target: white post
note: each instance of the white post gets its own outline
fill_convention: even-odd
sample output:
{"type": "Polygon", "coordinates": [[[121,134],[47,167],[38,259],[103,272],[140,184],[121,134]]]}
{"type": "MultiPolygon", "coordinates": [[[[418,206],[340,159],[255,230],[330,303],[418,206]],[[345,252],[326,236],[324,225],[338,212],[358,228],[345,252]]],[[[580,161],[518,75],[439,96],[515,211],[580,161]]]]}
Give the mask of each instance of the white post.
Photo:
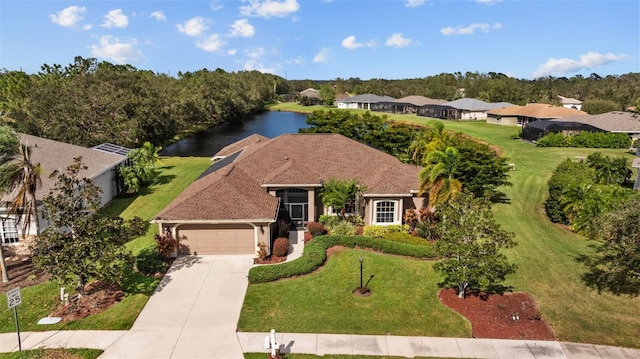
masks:
{"type": "Polygon", "coordinates": [[[277,356],[276,350],[278,347],[278,345],[276,341],[276,334],[275,329],[272,329],[270,335],[271,356],[271,358],[276,358],[277,356]]]}

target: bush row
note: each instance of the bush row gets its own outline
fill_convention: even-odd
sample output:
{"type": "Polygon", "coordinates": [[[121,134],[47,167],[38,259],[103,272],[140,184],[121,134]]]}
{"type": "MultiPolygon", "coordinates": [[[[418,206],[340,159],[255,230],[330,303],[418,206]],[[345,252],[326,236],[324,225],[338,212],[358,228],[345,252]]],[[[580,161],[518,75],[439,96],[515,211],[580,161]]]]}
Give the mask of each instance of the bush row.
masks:
{"type": "Polygon", "coordinates": [[[263,266],[254,267],[250,269],[248,279],[251,284],[272,282],[280,279],[287,278],[310,273],[323,264],[326,259],[326,250],[331,247],[339,245],[352,248],[359,247],[370,248],[374,250],[389,254],[408,256],[418,258],[434,258],[435,254],[432,246],[419,245],[415,245],[382,239],[363,236],[319,236],[314,238],[305,245],[303,255],[296,260],[275,265],[263,266]]]}
{"type": "Polygon", "coordinates": [[[631,138],[625,133],[595,132],[583,132],[577,135],[565,136],[560,133],[554,133],[548,134],[541,138],[537,142],[537,146],[542,147],[567,147],[590,148],[628,148],[631,144],[631,138]]]}

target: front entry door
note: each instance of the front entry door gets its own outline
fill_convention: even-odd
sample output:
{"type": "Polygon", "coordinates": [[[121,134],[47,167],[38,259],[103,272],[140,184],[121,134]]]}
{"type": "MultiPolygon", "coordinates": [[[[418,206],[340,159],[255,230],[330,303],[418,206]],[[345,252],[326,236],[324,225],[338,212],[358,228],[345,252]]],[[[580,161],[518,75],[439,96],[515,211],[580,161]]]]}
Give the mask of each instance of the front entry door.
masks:
{"type": "Polygon", "coordinates": [[[305,215],[304,217],[305,211],[305,205],[303,204],[289,204],[290,208],[290,215],[292,223],[297,227],[303,226],[304,225],[305,215]]]}

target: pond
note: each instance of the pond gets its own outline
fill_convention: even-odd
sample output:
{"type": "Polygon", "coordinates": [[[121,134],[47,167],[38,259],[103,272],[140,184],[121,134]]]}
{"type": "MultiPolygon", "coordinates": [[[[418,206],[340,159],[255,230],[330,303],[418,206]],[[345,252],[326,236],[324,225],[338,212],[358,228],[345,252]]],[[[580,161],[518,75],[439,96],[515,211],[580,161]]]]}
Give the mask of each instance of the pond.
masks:
{"type": "Polygon", "coordinates": [[[307,114],[291,112],[272,111],[268,111],[253,116],[243,122],[231,123],[226,123],[216,126],[187,138],[181,140],[165,147],[161,153],[164,156],[178,156],[211,157],[221,149],[226,146],[250,135],[255,134],[262,135],[269,138],[273,138],[286,133],[298,133],[299,129],[309,127],[306,123],[307,114]]]}

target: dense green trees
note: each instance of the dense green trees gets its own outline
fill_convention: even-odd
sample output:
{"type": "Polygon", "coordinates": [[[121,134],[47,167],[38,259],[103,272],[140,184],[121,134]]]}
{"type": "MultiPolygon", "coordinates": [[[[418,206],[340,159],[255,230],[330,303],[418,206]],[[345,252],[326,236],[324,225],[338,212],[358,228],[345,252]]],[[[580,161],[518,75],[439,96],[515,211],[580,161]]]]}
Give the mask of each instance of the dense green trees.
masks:
{"type": "Polygon", "coordinates": [[[333,104],[335,100],[335,96],[336,94],[334,89],[331,85],[325,84],[320,87],[320,88],[318,92],[318,96],[322,101],[324,106],[326,107],[333,106],[333,104]]]}
{"type": "Polygon", "coordinates": [[[428,192],[429,202],[430,207],[435,208],[436,205],[444,203],[456,194],[462,190],[462,183],[458,179],[454,177],[460,162],[460,156],[456,148],[452,147],[447,147],[444,151],[434,150],[428,153],[425,162],[425,166],[419,175],[421,184],[420,189],[421,193],[428,192]]]}
{"type": "Polygon", "coordinates": [[[206,69],[194,72],[178,73],[177,78],[138,69],[129,65],[116,65],[91,58],[76,57],[73,63],[63,67],[59,65],[43,65],[39,74],[29,75],[19,71],[0,71],[0,111],[6,112],[18,131],[78,145],[91,146],[107,142],[129,147],[139,147],[146,141],[159,145],[192,131],[228,121],[240,120],[246,115],[263,110],[266,101],[273,99],[279,83],[283,83],[277,76],[251,71],[228,73],[219,69],[212,71],[206,69]]]}
{"type": "Polygon", "coordinates": [[[343,79],[339,78],[330,81],[292,80],[287,82],[291,91],[298,92],[310,87],[318,88],[322,84],[336,85],[336,93],[364,94],[370,93],[398,98],[410,95],[418,95],[452,101],[462,95],[460,89],[464,89],[464,96],[491,102],[504,101],[519,105],[534,102],[560,105],[558,95],[576,98],[584,101],[588,111],[591,100],[600,100],[615,104],[615,109],[620,110],[634,105],[640,98],[640,73],[632,73],[602,77],[595,74],[586,78],[579,74],[571,78],[547,76],[531,80],[513,78],[501,73],[491,72],[487,73],[469,72],[444,73],[421,78],[390,80],[378,79],[362,80],[358,78],[343,79]]]}
{"type": "Polygon", "coordinates": [[[126,273],[133,268],[133,258],[123,245],[135,236],[143,233],[146,227],[141,225],[142,221],[138,218],[128,221],[118,217],[112,218],[99,215],[97,211],[100,204],[99,188],[89,179],[81,177],[82,171],[86,169],[80,158],[76,158],[73,164],[67,167],[66,172],[62,173],[55,171],[49,176],[56,180],[53,187],[43,201],[51,225],[36,238],[32,249],[34,265],[43,269],[61,283],[67,283],[73,280],[77,281],[77,289],[82,295],[88,278],[94,278],[111,283],[121,283],[126,273]]]}
{"type": "Polygon", "coordinates": [[[581,110],[591,115],[600,114],[613,111],[620,111],[625,109],[620,107],[621,105],[611,100],[595,99],[591,99],[584,102],[582,106],[581,110]]]}

